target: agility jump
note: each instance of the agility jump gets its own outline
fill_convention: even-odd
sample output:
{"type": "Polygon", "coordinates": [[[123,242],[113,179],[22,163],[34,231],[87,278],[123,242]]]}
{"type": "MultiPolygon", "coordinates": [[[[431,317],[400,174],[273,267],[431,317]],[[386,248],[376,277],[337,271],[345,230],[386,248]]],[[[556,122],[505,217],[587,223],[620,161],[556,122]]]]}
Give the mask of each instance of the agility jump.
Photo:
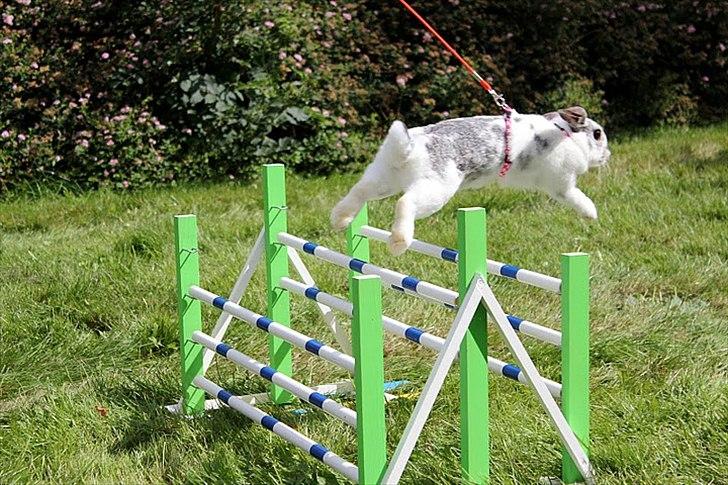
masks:
{"type": "Polygon", "coordinates": [[[354,483],[398,483],[452,363],[459,359],[461,390],[461,466],[464,479],[480,483],[489,480],[488,370],[534,389],[564,447],[562,479],[567,483],[595,481],[588,455],[589,410],[588,381],[588,256],[579,252],[561,256],[562,280],[486,259],[485,209],[458,209],[458,250],[415,240],[410,249],[458,265],[459,292],[369,262],[369,240],[386,241],[388,232],[368,225],[366,206],[347,230],[348,254],[344,254],[288,233],[284,166],[274,164],[264,166],[264,226],[228,298],[200,288],[196,217],[192,215],[175,217],[182,384],[182,400],[168,409],[190,415],[218,407],[220,401],[336,470],[354,483]],[[386,444],[383,330],[437,352],[436,361],[393,457],[387,461],[386,444]],[[255,403],[287,404],[296,397],[357,429],[357,466],[255,407],[255,403]],[[561,294],[562,332],[505,313],[485,280],[488,272],[561,294]],[[389,289],[431,301],[457,312],[446,339],[381,314],[381,281],[389,289]],[[205,373],[216,354],[271,382],[270,395],[236,396],[205,378],[205,373]],[[354,374],[354,383],[346,382],[309,387],[291,378],[293,346],[311,353],[354,374]],[[290,293],[315,301],[336,342],[328,345],[290,328],[290,293]],[[233,318],[268,333],[270,364],[261,363],[223,342],[223,337],[233,318]],[[343,299],[318,288],[298,252],[350,270],[350,300],[343,299]],[[542,379],[516,332],[562,348],[562,383],[542,379]],[[265,316],[238,305],[257,266],[263,258],[266,264],[268,304],[265,316]],[[487,355],[487,320],[493,320],[517,363],[511,365],[487,355]],[[201,302],[223,311],[210,334],[202,333],[201,302]],[[336,322],[332,309],[352,318],[351,339],[336,322]],[[354,392],[356,411],[335,400],[335,395],[354,392]],[[289,259],[301,280],[290,278],[289,259]],[[205,392],[216,399],[205,401],[205,392]]]}

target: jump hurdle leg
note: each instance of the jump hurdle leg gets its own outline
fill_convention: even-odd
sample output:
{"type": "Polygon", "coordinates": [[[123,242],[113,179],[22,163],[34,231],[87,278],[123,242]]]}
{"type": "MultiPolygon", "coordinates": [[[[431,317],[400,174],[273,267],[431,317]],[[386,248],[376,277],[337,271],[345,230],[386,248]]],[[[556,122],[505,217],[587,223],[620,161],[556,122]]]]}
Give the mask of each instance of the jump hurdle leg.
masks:
{"type": "Polygon", "coordinates": [[[386,449],[385,399],[383,393],[384,380],[383,359],[383,338],[381,296],[381,285],[380,278],[376,276],[357,276],[352,279],[353,306],[352,339],[355,361],[355,374],[359,484],[380,484],[386,467],[386,449]]]}
{"type": "MultiPolygon", "coordinates": [[[[367,262],[370,260],[370,250],[368,238],[361,234],[361,228],[368,224],[368,210],[366,202],[362,208],[349,225],[346,232],[347,246],[347,254],[352,257],[367,262]]],[[[353,278],[359,274],[353,270],[349,270],[349,288],[353,288],[353,278]]]]}
{"type": "MultiPolygon", "coordinates": [[[[279,282],[282,277],[288,277],[288,254],[286,246],[278,242],[276,237],[279,232],[287,231],[287,213],[285,187],[285,172],[283,164],[266,164],[263,171],[264,193],[264,211],[267,293],[268,297],[267,308],[267,317],[285,326],[290,327],[290,300],[288,291],[280,287],[279,282]]],[[[269,359],[271,367],[288,376],[292,376],[292,348],[290,344],[272,335],[269,338],[269,359]]],[[[271,400],[276,404],[289,403],[293,399],[291,394],[278,386],[271,384],[271,400]]]]}
{"type": "Polygon", "coordinates": [[[180,342],[182,389],[181,411],[185,414],[196,414],[205,410],[205,392],[193,385],[193,381],[196,376],[203,374],[203,357],[202,348],[191,340],[192,333],[201,330],[201,307],[200,302],[188,296],[188,287],[199,284],[199,259],[196,216],[192,215],[181,215],[174,218],[176,264],[177,286],[178,315],[180,342]]]}
{"type": "MultiPolygon", "coordinates": [[[[561,268],[563,285],[561,298],[562,324],[562,396],[561,407],[565,418],[574,432],[587,456],[589,451],[589,262],[588,255],[584,253],[567,253],[561,255],[561,268]]],[[[572,459],[564,448],[562,452],[562,479],[564,483],[573,483],[582,481],[582,477],[572,459]]]]}
{"type": "MultiPolygon", "coordinates": [[[[460,347],[460,380],[461,448],[461,464],[464,483],[486,483],[489,479],[489,423],[487,345],[487,320],[485,308],[481,306],[476,310],[460,347]]],[[[485,279],[486,271],[486,214],[484,208],[467,208],[458,210],[459,287],[460,301],[464,299],[474,277],[478,273],[485,279]]]]}

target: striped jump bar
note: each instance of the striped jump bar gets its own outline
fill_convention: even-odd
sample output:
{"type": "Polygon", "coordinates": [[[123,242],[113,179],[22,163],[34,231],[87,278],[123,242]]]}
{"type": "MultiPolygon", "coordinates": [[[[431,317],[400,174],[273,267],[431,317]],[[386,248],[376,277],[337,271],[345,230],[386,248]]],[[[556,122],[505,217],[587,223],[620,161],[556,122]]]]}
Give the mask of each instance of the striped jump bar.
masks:
{"type": "Polygon", "coordinates": [[[202,376],[198,376],[193,379],[193,384],[237,411],[244,415],[257,424],[262,426],[291,444],[304,451],[333,468],[354,483],[358,483],[358,470],[357,466],[345,460],[325,447],[302,434],[256,407],[247,403],[211,381],[202,376]]]}
{"type": "Polygon", "coordinates": [[[329,414],[356,428],[356,412],[331,399],[269,366],[259,362],[243,353],[232,348],[227,344],[200,331],[195,331],[191,338],[195,342],[213,351],[247,370],[268,380],[282,388],[287,390],[300,399],[320,408],[329,414]]]}
{"type": "MultiPolygon", "coordinates": [[[[498,275],[519,281],[539,288],[557,293],[561,292],[561,279],[524,269],[511,265],[488,259],[487,262],[487,270],[489,274],[498,275]]],[[[432,244],[415,239],[410,247],[411,250],[436,258],[455,263],[458,261],[458,251],[456,250],[432,244]]],[[[366,225],[359,230],[361,235],[383,242],[387,242],[392,232],[366,225]]]]}
{"type": "MultiPolygon", "coordinates": [[[[405,338],[422,346],[439,353],[444,346],[445,339],[418,328],[383,315],[382,319],[383,329],[401,338],[405,338]]],[[[346,314],[351,317],[353,312],[353,304],[348,301],[324,292],[315,287],[285,277],[280,280],[280,286],[294,293],[303,296],[346,314]]],[[[491,372],[517,381],[523,384],[528,384],[526,377],[519,367],[488,356],[488,367],[491,372]]],[[[560,399],[562,385],[551,380],[545,379],[547,387],[554,398],[560,399]]]]}
{"type": "Polygon", "coordinates": [[[273,321],[266,317],[241,306],[223,297],[193,285],[188,292],[189,296],[193,298],[216,307],[247,323],[251,326],[262,330],[276,336],[297,347],[303,349],[353,373],[355,366],[354,358],[316,340],[279,323],[273,321]]]}
{"type": "Polygon", "coordinates": [[[428,282],[422,281],[415,277],[406,275],[359,260],[314,243],[281,231],[277,236],[278,241],[297,250],[305,252],[318,258],[344,268],[348,268],[359,273],[367,275],[377,275],[388,285],[392,285],[409,290],[420,296],[448,305],[452,308],[457,307],[458,293],[449,289],[438,286],[428,282]]]}

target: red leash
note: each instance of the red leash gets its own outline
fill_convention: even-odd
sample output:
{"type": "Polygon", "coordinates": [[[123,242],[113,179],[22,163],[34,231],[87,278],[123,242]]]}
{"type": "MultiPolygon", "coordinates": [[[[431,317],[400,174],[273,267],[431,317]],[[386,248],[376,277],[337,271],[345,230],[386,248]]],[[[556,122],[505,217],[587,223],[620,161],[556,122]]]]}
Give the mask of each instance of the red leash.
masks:
{"type": "Polygon", "coordinates": [[[449,52],[461,63],[466,70],[486,92],[491,95],[495,103],[504,112],[505,132],[504,160],[499,173],[499,177],[504,177],[510,168],[512,163],[510,159],[510,149],[511,115],[512,109],[506,102],[503,96],[496,91],[466,60],[420,15],[406,0],[398,0],[446,49],[449,52]]]}

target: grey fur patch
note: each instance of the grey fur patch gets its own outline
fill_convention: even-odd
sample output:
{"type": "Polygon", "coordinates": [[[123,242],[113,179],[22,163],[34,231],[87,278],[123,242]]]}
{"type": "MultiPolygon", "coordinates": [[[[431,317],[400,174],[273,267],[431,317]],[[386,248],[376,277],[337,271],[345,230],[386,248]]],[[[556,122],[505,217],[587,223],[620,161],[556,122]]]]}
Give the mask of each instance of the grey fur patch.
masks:
{"type": "Polygon", "coordinates": [[[445,121],[424,127],[423,131],[430,138],[426,145],[433,168],[437,173],[444,173],[448,166],[454,164],[463,175],[466,182],[491,174],[497,171],[500,165],[504,146],[503,127],[503,118],[495,116],[490,117],[482,116],[463,118],[445,121]]]}
{"type": "Polygon", "coordinates": [[[549,147],[550,143],[548,139],[538,134],[537,133],[534,137],[534,141],[539,151],[543,151],[547,149],[549,147]]]}

